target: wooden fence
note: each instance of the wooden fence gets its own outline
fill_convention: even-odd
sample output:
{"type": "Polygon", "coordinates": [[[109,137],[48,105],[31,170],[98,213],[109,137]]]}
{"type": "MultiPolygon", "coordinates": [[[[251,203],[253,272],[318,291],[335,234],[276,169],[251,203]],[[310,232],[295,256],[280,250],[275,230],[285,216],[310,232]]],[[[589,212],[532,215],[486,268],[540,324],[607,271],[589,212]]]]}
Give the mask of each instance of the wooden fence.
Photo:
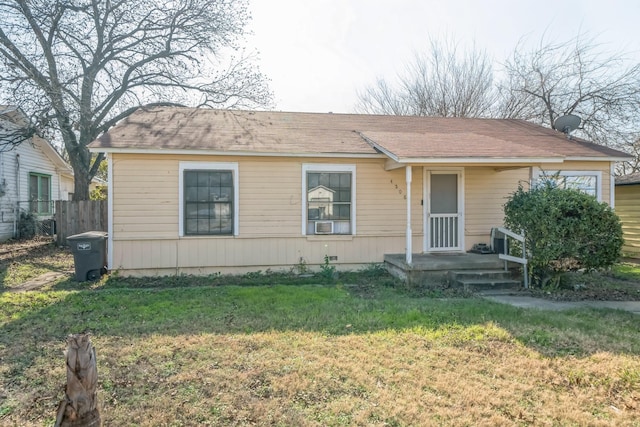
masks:
{"type": "Polygon", "coordinates": [[[56,241],[59,246],[67,246],[67,237],[73,235],[89,231],[107,231],[108,216],[107,211],[107,200],[102,200],[98,201],[55,201],[56,241]]]}

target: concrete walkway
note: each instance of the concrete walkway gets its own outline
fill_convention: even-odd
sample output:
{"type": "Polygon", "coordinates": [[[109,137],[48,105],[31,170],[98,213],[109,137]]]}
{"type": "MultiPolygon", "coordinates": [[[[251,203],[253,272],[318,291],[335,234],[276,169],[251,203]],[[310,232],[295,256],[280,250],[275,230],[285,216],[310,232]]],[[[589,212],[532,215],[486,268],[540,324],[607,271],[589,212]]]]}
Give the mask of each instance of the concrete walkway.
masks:
{"type": "Polygon", "coordinates": [[[504,292],[494,291],[483,291],[478,294],[486,299],[496,302],[524,308],[531,308],[554,311],[585,307],[614,309],[627,311],[636,314],[640,315],[640,301],[556,301],[524,295],[518,295],[508,291],[504,292]]]}

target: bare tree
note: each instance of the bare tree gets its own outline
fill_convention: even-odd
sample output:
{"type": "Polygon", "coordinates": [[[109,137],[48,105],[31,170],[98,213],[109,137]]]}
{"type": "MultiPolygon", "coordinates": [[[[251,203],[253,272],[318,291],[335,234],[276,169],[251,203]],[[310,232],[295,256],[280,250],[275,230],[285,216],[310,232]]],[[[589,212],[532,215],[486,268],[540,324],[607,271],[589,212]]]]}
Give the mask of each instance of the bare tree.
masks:
{"type": "Polygon", "coordinates": [[[543,37],[538,47],[531,50],[525,49],[523,39],[516,47],[512,55],[505,64],[505,78],[499,86],[501,101],[499,116],[526,119],[552,128],[558,116],[574,114],[582,118],[580,135],[596,143],[619,148],[631,148],[640,135],[638,123],[640,108],[640,64],[626,65],[624,54],[618,53],[605,55],[593,39],[579,36],[567,42],[547,43],[543,37]]]}
{"type": "Polygon", "coordinates": [[[431,40],[429,53],[425,54],[416,54],[413,60],[398,77],[398,83],[392,84],[380,78],[375,85],[367,87],[364,91],[358,94],[358,103],[355,108],[360,113],[451,117],[481,117],[490,116],[494,100],[493,75],[491,60],[486,52],[473,48],[461,51],[456,43],[449,41],[442,43],[431,40]]]}
{"type": "Polygon", "coordinates": [[[41,130],[52,129],[63,144],[74,171],[75,183],[74,200],[89,199],[89,183],[98,170],[102,155],[93,158],[85,146],[141,105],[157,103],[224,107],[228,108],[269,104],[271,99],[264,76],[258,71],[247,56],[234,57],[232,52],[241,52],[238,42],[244,35],[244,26],[249,17],[245,0],[0,0],[0,78],[2,102],[19,106],[33,118],[31,127],[41,130]]]}

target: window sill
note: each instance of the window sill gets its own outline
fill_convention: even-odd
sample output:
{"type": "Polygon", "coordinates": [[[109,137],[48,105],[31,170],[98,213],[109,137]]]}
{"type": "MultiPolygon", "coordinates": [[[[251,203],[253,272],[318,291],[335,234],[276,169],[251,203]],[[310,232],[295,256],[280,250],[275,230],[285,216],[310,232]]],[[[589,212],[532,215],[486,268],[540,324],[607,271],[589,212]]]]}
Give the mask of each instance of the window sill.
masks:
{"type": "Polygon", "coordinates": [[[226,239],[239,237],[237,236],[232,234],[220,235],[215,235],[211,234],[213,235],[183,235],[179,236],[179,239],[209,239],[213,238],[217,239],[226,238],[226,239]]]}
{"type": "Polygon", "coordinates": [[[307,241],[352,241],[354,236],[352,235],[351,235],[328,234],[330,235],[306,235],[307,241]]]}

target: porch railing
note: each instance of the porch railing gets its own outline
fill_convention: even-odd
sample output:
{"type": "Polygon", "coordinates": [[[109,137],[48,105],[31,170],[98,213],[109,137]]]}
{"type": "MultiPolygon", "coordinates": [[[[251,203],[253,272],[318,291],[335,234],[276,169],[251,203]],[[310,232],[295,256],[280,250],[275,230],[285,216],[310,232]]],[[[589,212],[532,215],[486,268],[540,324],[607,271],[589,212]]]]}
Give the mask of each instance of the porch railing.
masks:
{"type": "Polygon", "coordinates": [[[444,250],[457,249],[459,246],[459,216],[456,212],[455,214],[430,214],[430,248],[436,250],[444,250]]]}
{"type": "MultiPolygon", "coordinates": [[[[499,233],[505,236],[505,243],[503,246],[503,253],[498,254],[499,258],[505,261],[505,270],[507,267],[506,263],[509,261],[523,265],[523,283],[525,288],[529,288],[528,277],[528,262],[526,256],[525,237],[503,227],[497,227],[493,233],[499,233]],[[513,256],[508,253],[508,249],[507,238],[510,238],[515,241],[521,243],[521,247],[522,253],[521,257],[513,256]]],[[[494,237],[492,236],[492,242],[494,237]]]]}

